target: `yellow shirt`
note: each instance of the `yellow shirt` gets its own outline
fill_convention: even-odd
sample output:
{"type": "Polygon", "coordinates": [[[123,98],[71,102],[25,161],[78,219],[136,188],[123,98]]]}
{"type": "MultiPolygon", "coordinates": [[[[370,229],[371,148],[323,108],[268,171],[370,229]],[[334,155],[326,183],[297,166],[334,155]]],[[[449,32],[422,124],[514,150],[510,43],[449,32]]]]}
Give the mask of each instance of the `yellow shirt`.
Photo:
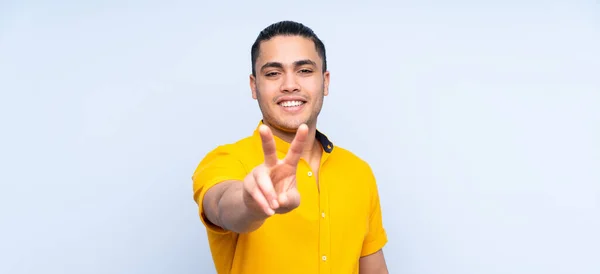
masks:
{"type": "MultiPolygon", "coordinates": [[[[254,167],[263,163],[264,159],[261,140],[257,127],[253,134],[235,143],[219,146],[207,154],[199,164],[192,177],[193,183],[194,199],[199,206],[200,217],[207,230],[209,244],[215,266],[218,273],[236,274],[240,273],[259,274],[314,274],[335,274],[358,273],[359,258],[373,253],[381,249],[387,242],[386,232],[383,227],[379,196],[375,178],[371,169],[367,163],[347,150],[333,145],[326,136],[319,132],[315,135],[324,148],[318,175],[318,185],[308,163],[301,158],[297,168],[297,186],[301,199],[300,207],[286,214],[277,214],[271,217],[258,229],[249,233],[239,234],[224,230],[210,223],[204,214],[202,207],[202,199],[209,188],[220,182],[227,180],[242,180],[254,167]]],[[[290,144],[275,136],[278,157],[283,158],[287,152],[290,144]]]]}

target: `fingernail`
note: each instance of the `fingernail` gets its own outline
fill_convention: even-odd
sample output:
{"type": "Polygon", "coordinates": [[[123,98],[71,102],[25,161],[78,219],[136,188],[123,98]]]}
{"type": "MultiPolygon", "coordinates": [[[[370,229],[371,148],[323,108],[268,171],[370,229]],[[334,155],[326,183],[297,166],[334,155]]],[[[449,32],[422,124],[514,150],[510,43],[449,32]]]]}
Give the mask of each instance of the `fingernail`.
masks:
{"type": "Polygon", "coordinates": [[[271,203],[273,208],[275,209],[279,207],[279,205],[277,201],[278,200],[273,199],[271,203]]]}

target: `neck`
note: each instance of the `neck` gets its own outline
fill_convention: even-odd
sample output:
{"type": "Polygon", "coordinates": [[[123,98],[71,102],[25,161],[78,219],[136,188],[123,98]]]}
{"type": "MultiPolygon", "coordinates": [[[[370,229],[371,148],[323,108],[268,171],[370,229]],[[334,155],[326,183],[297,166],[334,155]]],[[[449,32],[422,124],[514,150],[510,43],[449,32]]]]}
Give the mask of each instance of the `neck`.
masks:
{"type": "MultiPolygon", "coordinates": [[[[303,152],[301,157],[307,161],[312,162],[313,159],[321,154],[321,146],[316,139],[316,122],[307,124],[309,129],[304,148],[303,152]]],[[[277,127],[264,122],[265,125],[269,126],[274,136],[275,136],[285,141],[285,142],[292,143],[296,135],[296,131],[289,131],[283,130],[277,127]]]]}

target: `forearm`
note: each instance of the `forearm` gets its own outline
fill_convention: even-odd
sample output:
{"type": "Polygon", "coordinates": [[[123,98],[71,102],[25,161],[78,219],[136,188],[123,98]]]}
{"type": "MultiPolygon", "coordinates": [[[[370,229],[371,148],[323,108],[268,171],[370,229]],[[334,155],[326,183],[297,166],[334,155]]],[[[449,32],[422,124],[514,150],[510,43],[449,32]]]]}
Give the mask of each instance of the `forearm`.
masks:
{"type": "Polygon", "coordinates": [[[230,231],[241,233],[245,233],[253,231],[259,228],[264,222],[267,216],[259,216],[250,209],[244,201],[243,190],[243,182],[239,181],[231,181],[219,184],[211,189],[212,193],[207,193],[206,204],[205,210],[210,221],[216,225],[230,231]]]}

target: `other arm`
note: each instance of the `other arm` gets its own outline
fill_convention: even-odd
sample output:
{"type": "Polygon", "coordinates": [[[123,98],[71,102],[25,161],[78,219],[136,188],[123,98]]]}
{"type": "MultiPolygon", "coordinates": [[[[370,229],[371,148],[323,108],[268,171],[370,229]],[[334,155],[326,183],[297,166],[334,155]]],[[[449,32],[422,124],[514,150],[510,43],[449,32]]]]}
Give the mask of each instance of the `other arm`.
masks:
{"type": "Polygon", "coordinates": [[[382,249],[370,255],[364,256],[359,259],[359,274],[389,274],[385,260],[384,255],[382,249]]]}

